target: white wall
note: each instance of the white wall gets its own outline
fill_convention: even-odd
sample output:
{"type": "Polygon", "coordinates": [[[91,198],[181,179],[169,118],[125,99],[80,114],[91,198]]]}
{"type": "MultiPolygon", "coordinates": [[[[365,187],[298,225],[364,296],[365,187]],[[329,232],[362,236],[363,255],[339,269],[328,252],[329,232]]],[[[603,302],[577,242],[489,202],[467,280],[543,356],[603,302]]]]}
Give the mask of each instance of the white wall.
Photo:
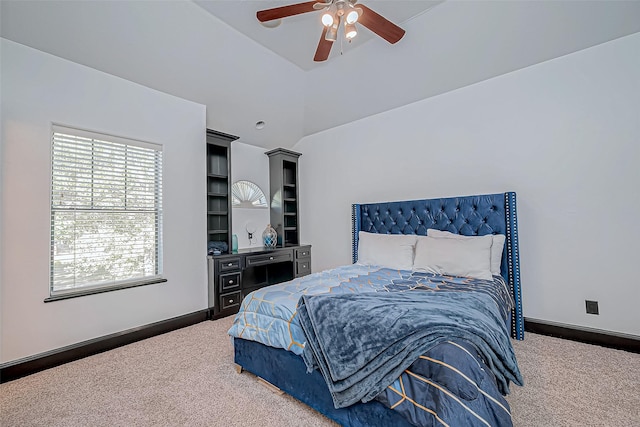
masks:
{"type": "MultiPolygon", "coordinates": [[[[123,0],[113,1],[78,1],[58,0],[36,1],[4,1],[0,3],[0,34],[5,38],[155,89],[202,104],[207,105],[207,124],[209,128],[239,136],[243,142],[266,147],[291,146],[303,136],[304,100],[304,71],[240,33],[190,0],[152,1],[123,0]],[[255,130],[256,121],[266,121],[265,129],[255,130]]],[[[236,2],[224,2],[228,8],[234,8],[236,2]]]]}
{"type": "MultiPolygon", "coordinates": [[[[267,199],[267,203],[269,203],[269,158],[264,154],[267,150],[263,148],[246,144],[238,141],[232,143],[232,166],[231,170],[233,183],[240,180],[245,180],[253,182],[261,188],[267,199]]],[[[239,248],[257,247],[262,246],[262,242],[261,237],[263,232],[270,220],[269,208],[260,209],[244,208],[233,208],[232,215],[232,230],[238,237],[239,248]],[[251,241],[249,241],[246,229],[249,223],[253,224],[256,230],[251,241]]]]}
{"type": "Polygon", "coordinates": [[[206,112],[204,106],[177,98],[15,43],[2,38],[1,90],[2,94],[2,169],[0,226],[2,251],[0,279],[2,296],[1,307],[1,362],[10,361],[97,337],[204,309],[207,305],[206,276],[206,217],[202,214],[206,209],[205,190],[205,130],[206,112]],[[52,122],[163,144],[164,150],[164,276],[169,282],[47,303],[42,302],[49,295],[50,187],[50,134],[52,122]]]}
{"type": "Polygon", "coordinates": [[[640,51],[640,33],[598,46],[301,139],[294,149],[303,153],[300,162],[302,240],[313,244],[313,271],[350,263],[350,205],[354,203],[517,191],[518,205],[524,313],[529,318],[640,336],[640,291],[636,272],[640,250],[640,223],[634,216],[640,209],[640,51]],[[585,298],[600,301],[600,316],[585,314],[585,298]]]}

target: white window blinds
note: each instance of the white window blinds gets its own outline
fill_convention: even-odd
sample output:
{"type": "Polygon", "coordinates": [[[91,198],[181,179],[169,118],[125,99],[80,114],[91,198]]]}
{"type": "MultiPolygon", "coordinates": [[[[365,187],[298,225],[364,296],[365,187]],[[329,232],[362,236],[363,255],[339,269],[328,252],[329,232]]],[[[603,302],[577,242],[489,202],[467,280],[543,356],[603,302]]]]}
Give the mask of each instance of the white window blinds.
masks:
{"type": "Polygon", "coordinates": [[[54,125],[52,135],[51,237],[51,296],[84,293],[88,289],[134,285],[161,278],[162,268],[162,147],[158,145],[54,125]]]}

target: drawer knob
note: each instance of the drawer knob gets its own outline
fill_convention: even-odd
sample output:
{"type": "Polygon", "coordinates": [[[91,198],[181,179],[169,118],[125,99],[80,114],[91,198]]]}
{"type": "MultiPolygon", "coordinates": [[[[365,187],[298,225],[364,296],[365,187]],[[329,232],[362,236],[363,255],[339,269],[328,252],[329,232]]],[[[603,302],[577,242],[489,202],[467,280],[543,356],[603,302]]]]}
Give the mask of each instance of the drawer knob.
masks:
{"type": "Polygon", "coordinates": [[[233,266],[233,263],[228,263],[228,265],[229,267],[233,266]]]}
{"type": "Polygon", "coordinates": [[[307,253],[306,252],[302,252],[302,254],[304,257],[307,253]]]}
{"type": "Polygon", "coordinates": [[[306,268],[308,266],[305,264],[303,264],[303,268],[306,268]]]}
{"type": "Polygon", "coordinates": [[[275,259],[271,256],[271,257],[268,258],[271,260],[275,259]]]}
{"type": "Polygon", "coordinates": [[[235,282],[233,280],[228,280],[230,281],[227,283],[232,284],[235,282]]]}
{"type": "Polygon", "coordinates": [[[233,298],[232,300],[231,298],[229,301],[230,304],[234,302],[233,298]]]}

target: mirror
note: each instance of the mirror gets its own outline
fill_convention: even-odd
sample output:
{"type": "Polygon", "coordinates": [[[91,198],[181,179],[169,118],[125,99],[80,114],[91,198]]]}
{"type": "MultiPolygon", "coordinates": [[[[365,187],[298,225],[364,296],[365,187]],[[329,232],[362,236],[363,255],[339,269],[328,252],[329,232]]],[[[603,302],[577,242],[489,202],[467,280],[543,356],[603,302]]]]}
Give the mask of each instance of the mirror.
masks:
{"type": "Polygon", "coordinates": [[[237,208],[268,208],[265,195],[258,185],[250,181],[240,180],[241,181],[234,182],[232,186],[232,207],[237,208]]]}

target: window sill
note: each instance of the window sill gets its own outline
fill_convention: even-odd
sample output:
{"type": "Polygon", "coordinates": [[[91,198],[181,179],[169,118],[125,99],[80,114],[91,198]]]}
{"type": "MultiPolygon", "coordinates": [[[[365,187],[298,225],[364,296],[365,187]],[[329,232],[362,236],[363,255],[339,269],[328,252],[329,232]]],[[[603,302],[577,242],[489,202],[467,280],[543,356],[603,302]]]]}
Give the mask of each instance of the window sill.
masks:
{"type": "Polygon", "coordinates": [[[142,286],[160,283],[167,282],[167,279],[161,278],[154,278],[156,279],[143,280],[135,282],[130,282],[125,284],[89,289],[75,291],[67,293],[62,293],[57,295],[53,295],[43,300],[45,303],[50,302],[67,299],[108,292],[142,286]]]}

